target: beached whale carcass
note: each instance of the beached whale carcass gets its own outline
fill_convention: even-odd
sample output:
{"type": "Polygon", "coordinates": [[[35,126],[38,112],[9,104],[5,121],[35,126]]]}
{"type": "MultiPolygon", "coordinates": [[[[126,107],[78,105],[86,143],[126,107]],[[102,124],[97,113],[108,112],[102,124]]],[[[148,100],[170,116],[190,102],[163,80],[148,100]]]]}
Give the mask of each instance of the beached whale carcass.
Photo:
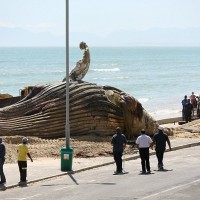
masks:
{"type": "MultiPolygon", "coordinates": [[[[83,82],[79,77],[83,78],[85,74],[80,73],[86,73],[89,67],[88,49],[87,44],[86,46],[84,54],[82,61],[87,61],[85,62],[79,61],[77,71],[74,72],[69,82],[69,97],[70,131],[71,135],[95,134],[103,136],[108,135],[112,135],[118,125],[129,138],[132,138],[140,134],[140,129],[145,128],[147,133],[152,134],[154,133],[157,125],[155,120],[145,111],[140,102],[139,102],[133,97],[118,89],[111,86],[100,86],[94,83],[83,82]]],[[[30,94],[20,101],[12,105],[0,109],[0,135],[10,136],[11,135],[15,135],[36,136],[44,138],[50,138],[65,137],[66,110],[66,81],[54,84],[50,84],[39,86],[35,86],[30,94]]]]}
{"type": "MultiPolygon", "coordinates": [[[[156,121],[143,109],[141,104],[134,98],[129,96],[119,89],[108,86],[99,86],[95,84],[86,82],[79,83],[73,81],[70,85],[70,95],[69,93],[70,101],[69,109],[70,117],[70,125],[71,135],[93,134],[102,135],[112,135],[117,126],[121,127],[126,134],[128,138],[132,138],[140,133],[141,128],[145,128],[148,133],[153,134],[156,127],[156,121]]],[[[29,98],[24,99],[19,102],[7,107],[0,109],[0,135],[17,135],[36,136],[44,138],[64,137],[65,133],[65,114],[66,116],[65,82],[60,82],[62,83],[42,86],[36,86],[33,90],[29,98]]]]}

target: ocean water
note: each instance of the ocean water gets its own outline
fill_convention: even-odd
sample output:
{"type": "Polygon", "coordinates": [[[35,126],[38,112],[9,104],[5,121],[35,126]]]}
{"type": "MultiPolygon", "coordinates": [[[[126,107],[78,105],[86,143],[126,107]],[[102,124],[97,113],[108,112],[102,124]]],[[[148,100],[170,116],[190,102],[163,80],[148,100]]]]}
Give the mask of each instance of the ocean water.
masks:
{"type": "MultiPolygon", "coordinates": [[[[158,119],[168,118],[181,116],[181,101],[185,95],[190,95],[194,91],[196,95],[200,93],[200,55],[200,47],[103,47],[90,47],[91,61],[90,68],[83,80],[101,85],[108,85],[116,87],[128,93],[138,99],[146,110],[154,117],[158,119]]],[[[46,48],[18,47],[2,48],[0,50],[0,93],[8,93],[14,95],[18,95],[21,88],[28,85],[32,85],[56,82],[60,81],[64,78],[66,71],[65,63],[66,57],[64,47],[46,48]]],[[[74,67],[77,61],[82,58],[82,51],[78,48],[74,47],[70,49],[70,70],[74,67]]]]}

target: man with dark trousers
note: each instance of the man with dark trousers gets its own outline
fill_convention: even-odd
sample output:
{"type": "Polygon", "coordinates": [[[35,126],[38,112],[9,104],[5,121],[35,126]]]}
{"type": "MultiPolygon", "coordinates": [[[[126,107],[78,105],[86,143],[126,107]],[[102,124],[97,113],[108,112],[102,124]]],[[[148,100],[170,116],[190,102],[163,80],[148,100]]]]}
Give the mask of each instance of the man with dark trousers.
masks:
{"type": "Polygon", "coordinates": [[[182,119],[184,122],[185,118],[185,106],[187,103],[187,95],[185,95],[184,98],[181,103],[182,103],[182,119]]]}
{"type": "Polygon", "coordinates": [[[1,136],[0,138],[0,177],[1,179],[0,184],[5,184],[6,182],[5,173],[4,175],[3,167],[5,160],[5,155],[6,151],[5,146],[2,142],[3,140],[1,136]]]}
{"type": "Polygon", "coordinates": [[[168,135],[163,132],[163,127],[159,126],[158,127],[158,132],[154,134],[153,139],[153,144],[156,145],[155,149],[157,158],[158,160],[158,170],[163,170],[163,158],[166,147],[166,143],[167,141],[170,150],[171,152],[171,145],[168,135]]]}
{"type": "Polygon", "coordinates": [[[18,155],[18,164],[20,175],[20,180],[19,184],[25,184],[27,180],[26,181],[27,173],[27,155],[30,159],[32,163],[33,161],[33,160],[28,150],[27,144],[28,140],[25,136],[22,140],[22,144],[19,144],[18,147],[18,151],[17,149],[18,155]]]}
{"type": "Polygon", "coordinates": [[[187,100],[189,101],[185,104],[184,109],[185,119],[186,123],[191,122],[192,115],[193,111],[193,106],[190,102],[190,99],[187,100]]]}
{"type": "Polygon", "coordinates": [[[116,171],[114,172],[115,174],[122,173],[122,158],[123,152],[126,146],[127,140],[124,134],[123,135],[120,127],[117,127],[116,129],[116,133],[113,135],[111,143],[113,146],[113,154],[116,165],[116,171]]]}
{"type": "Polygon", "coordinates": [[[151,173],[150,167],[149,156],[149,147],[152,147],[152,143],[153,143],[152,139],[147,135],[146,134],[144,129],[141,130],[141,135],[139,136],[138,137],[136,141],[137,148],[139,149],[139,152],[141,160],[142,170],[142,174],[151,173]]]}

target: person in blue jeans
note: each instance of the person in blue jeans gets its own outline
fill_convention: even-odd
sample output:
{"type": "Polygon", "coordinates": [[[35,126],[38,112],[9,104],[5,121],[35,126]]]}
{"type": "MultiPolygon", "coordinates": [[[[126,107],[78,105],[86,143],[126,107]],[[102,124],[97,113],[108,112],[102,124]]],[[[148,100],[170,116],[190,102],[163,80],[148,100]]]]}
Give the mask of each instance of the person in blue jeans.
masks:
{"type": "Polygon", "coordinates": [[[111,143],[113,146],[113,154],[116,165],[116,171],[113,173],[122,173],[122,158],[123,152],[126,146],[127,141],[126,137],[122,132],[120,127],[117,127],[116,129],[116,133],[113,135],[111,143]]]}
{"type": "Polygon", "coordinates": [[[6,151],[5,146],[2,142],[3,138],[2,140],[2,137],[0,137],[0,175],[1,179],[0,184],[5,184],[6,182],[5,173],[4,175],[3,166],[5,161],[5,157],[6,151]]]}

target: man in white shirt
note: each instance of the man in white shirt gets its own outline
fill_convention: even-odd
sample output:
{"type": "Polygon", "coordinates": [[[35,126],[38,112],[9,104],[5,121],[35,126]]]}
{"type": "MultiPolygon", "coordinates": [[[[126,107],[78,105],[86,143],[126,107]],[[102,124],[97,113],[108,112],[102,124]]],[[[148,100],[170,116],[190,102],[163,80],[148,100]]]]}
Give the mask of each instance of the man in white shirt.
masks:
{"type": "Polygon", "coordinates": [[[146,136],[145,131],[143,128],[141,131],[141,135],[137,138],[136,143],[139,150],[141,160],[142,170],[142,174],[151,173],[150,167],[149,156],[149,147],[152,147],[153,143],[152,139],[147,135],[146,136]]]}

